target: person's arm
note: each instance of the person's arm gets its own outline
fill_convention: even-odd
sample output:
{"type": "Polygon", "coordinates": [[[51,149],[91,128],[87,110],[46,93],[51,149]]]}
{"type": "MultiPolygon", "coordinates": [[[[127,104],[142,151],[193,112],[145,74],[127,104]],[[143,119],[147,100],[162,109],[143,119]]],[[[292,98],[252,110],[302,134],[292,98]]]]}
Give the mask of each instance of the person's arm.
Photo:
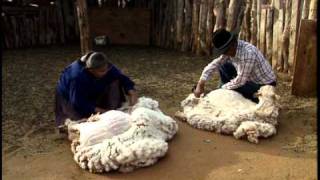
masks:
{"type": "Polygon", "coordinates": [[[239,72],[237,72],[238,75],[233,79],[229,82],[223,85],[222,88],[225,89],[235,89],[242,86],[248,81],[252,71],[253,71],[254,63],[255,63],[255,59],[251,58],[249,60],[249,58],[245,60],[240,64],[239,72]]]}
{"type": "Polygon", "coordinates": [[[138,100],[136,89],[135,91],[135,87],[134,89],[135,84],[129,77],[124,74],[119,70],[115,67],[114,67],[118,75],[120,82],[123,86],[125,93],[128,95],[129,99],[129,105],[132,106],[137,103],[137,98],[138,100]]]}
{"type": "Polygon", "coordinates": [[[225,62],[226,58],[225,56],[221,55],[221,56],[215,59],[210,63],[206,66],[202,72],[200,79],[198,82],[194,91],[194,95],[197,97],[201,97],[199,96],[204,92],[205,82],[211,78],[213,73],[217,68],[220,64],[225,62]]]}

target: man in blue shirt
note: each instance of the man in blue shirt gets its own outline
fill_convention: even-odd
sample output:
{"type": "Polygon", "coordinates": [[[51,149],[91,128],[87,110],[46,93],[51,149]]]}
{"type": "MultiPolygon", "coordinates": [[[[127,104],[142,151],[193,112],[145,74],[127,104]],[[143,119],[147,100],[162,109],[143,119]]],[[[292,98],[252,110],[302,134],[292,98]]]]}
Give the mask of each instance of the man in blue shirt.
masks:
{"type": "Polygon", "coordinates": [[[122,104],[122,103],[126,101],[125,94],[128,95],[129,105],[134,105],[137,101],[137,95],[134,86],[134,82],[108,61],[106,55],[100,52],[90,52],[80,59],[75,61],[64,70],[61,75],[58,84],[56,92],[56,106],[55,110],[56,114],[56,123],[58,127],[63,126],[66,119],[69,118],[73,120],[78,120],[89,117],[91,114],[107,112],[106,111],[119,108],[122,104]]]}

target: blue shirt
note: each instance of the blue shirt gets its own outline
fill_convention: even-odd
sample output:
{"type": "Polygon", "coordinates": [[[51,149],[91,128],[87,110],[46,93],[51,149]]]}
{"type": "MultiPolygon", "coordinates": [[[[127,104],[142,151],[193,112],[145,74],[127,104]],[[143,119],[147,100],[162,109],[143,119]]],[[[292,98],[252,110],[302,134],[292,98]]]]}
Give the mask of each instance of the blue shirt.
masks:
{"type": "Polygon", "coordinates": [[[105,91],[106,86],[115,80],[119,80],[125,91],[128,95],[128,91],[134,89],[134,82],[113,65],[112,64],[110,69],[103,77],[98,79],[86,70],[84,64],[79,60],[75,61],[65,69],[60,77],[57,88],[58,93],[66,99],[80,115],[85,116],[89,116],[95,112],[96,102],[97,98],[105,91]]]}

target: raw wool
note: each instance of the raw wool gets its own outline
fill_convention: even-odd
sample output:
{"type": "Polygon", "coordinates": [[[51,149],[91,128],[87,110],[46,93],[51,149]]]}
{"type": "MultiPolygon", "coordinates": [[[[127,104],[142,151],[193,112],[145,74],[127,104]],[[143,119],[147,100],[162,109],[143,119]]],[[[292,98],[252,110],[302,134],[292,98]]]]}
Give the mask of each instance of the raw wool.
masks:
{"type": "Polygon", "coordinates": [[[278,103],[279,97],[275,92],[275,87],[267,85],[260,88],[256,95],[259,99],[259,103],[257,104],[248,99],[245,98],[236,91],[224,89],[219,89],[212,91],[204,97],[196,98],[192,93],[180,103],[184,111],[177,114],[178,118],[186,121],[193,127],[210,131],[213,131],[217,133],[232,134],[238,139],[247,136],[248,141],[258,143],[258,139],[260,136],[264,137],[268,137],[276,133],[276,125],[278,124],[277,117],[278,119],[280,105],[278,103]]]}
{"type": "Polygon", "coordinates": [[[87,122],[77,123],[68,121],[66,124],[70,133],[79,134],[78,136],[73,136],[71,149],[74,154],[74,160],[78,163],[81,168],[97,173],[108,172],[112,170],[118,170],[122,172],[128,172],[140,167],[150,166],[158,161],[157,160],[165,155],[168,149],[168,144],[166,141],[171,139],[175,135],[178,130],[178,124],[170,117],[161,112],[158,102],[150,98],[140,97],[136,105],[130,108],[131,114],[122,112],[117,110],[111,111],[90,117],[87,122]]]}

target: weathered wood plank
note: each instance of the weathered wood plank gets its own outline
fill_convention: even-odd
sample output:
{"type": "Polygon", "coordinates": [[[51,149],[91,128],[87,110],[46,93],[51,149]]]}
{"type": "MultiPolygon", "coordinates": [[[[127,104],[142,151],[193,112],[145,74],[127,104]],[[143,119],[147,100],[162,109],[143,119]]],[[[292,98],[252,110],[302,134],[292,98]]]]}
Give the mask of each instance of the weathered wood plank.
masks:
{"type": "Polygon", "coordinates": [[[294,67],[293,81],[292,84],[292,94],[299,96],[316,96],[317,75],[316,70],[317,72],[317,35],[316,28],[317,24],[315,20],[307,20],[303,19],[301,22],[298,39],[297,47],[296,59],[294,67]]]}

